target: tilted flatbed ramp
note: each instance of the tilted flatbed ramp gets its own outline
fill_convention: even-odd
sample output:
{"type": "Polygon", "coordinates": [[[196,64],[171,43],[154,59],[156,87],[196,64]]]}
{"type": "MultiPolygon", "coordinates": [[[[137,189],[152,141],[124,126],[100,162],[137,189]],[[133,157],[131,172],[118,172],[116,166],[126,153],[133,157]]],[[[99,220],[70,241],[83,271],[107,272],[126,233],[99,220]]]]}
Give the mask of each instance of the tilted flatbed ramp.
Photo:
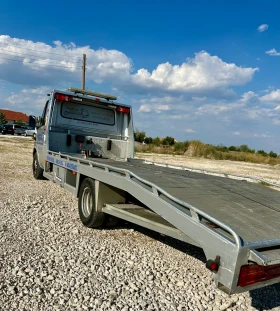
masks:
{"type": "MultiPolygon", "coordinates": [[[[78,178],[83,175],[94,179],[100,182],[123,190],[129,193],[180,231],[173,233],[177,235],[181,232],[186,238],[181,239],[202,247],[208,260],[217,258],[219,262],[219,269],[213,276],[218,287],[229,293],[239,292],[279,282],[280,245],[280,192],[258,184],[226,178],[146,164],[140,160],[119,161],[95,158],[82,159],[80,155],[70,154],[62,154],[49,151],[47,160],[59,166],[76,170],[78,178]],[[256,281],[239,276],[251,273],[251,262],[271,269],[262,271],[263,275],[256,281]],[[241,271],[242,266],[246,266],[242,275],[241,271]]],[[[103,203],[104,211],[113,214],[118,208],[124,212],[123,204],[107,205],[112,203],[109,196],[103,203]]],[[[63,186],[77,195],[77,188],[63,186]]],[[[47,178],[52,179],[51,175],[44,173],[47,178]]]]}
{"type": "Polygon", "coordinates": [[[187,203],[192,205],[210,215],[221,222],[231,227],[241,238],[245,244],[250,243],[257,244],[261,241],[265,240],[280,239],[280,193],[272,189],[259,184],[192,172],[184,171],[136,162],[119,162],[107,159],[94,159],[94,162],[102,163],[130,171],[139,177],[148,181],[154,184],[173,196],[187,203]]]}

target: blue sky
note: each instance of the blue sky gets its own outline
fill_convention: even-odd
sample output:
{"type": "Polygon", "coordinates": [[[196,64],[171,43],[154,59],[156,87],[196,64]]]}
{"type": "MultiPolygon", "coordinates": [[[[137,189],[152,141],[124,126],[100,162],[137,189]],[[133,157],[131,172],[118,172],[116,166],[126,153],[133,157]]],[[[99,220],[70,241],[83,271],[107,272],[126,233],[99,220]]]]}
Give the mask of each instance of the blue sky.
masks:
{"type": "Polygon", "coordinates": [[[82,9],[82,3],[70,1],[48,1],[44,6],[30,1],[5,1],[1,2],[0,21],[0,107],[40,115],[45,98],[44,94],[53,88],[65,88],[69,86],[80,86],[81,70],[80,66],[82,54],[87,53],[87,89],[116,94],[120,101],[133,106],[135,127],[146,132],[150,136],[160,136],[173,135],[177,140],[199,139],[207,143],[231,145],[248,144],[251,148],[270,150],[280,153],[280,38],[279,1],[161,1],[88,1],[82,9]]]}

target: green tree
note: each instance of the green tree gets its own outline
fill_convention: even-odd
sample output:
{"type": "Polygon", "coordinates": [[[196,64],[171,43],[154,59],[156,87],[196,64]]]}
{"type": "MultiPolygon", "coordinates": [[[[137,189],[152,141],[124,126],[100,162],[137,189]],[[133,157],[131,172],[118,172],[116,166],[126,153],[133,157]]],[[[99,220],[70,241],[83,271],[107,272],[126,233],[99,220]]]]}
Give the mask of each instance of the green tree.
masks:
{"type": "Polygon", "coordinates": [[[249,145],[244,145],[246,144],[242,145],[239,147],[241,152],[248,152],[250,150],[248,146],[249,145]]]}
{"type": "Polygon", "coordinates": [[[221,144],[217,145],[216,148],[220,151],[224,152],[228,151],[228,149],[225,145],[221,144]]]}
{"type": "Polygon", "coordinates": [[[153,141],[152,137],[145,137],[144,141],[146,145],[147,144],[151,144],[153,141]]]}
{"type": "Polygon", "coordinates": [[[277,156],[277,154],[275,152],[271,151],[270,152],[268,155],[273,158],[276,158],[277,156]]]}
{"type": "Polygon", "coordinates": [[[264,150],[258,150],[257,153],[258,154],[265,156],[269,156],[268,155],[264,150]]]}
{"type": "Polygon", "coordinates": [[[153,144],[156,146],[160,146],[161,145],[161,141],[159,137],[155,137],[157,138],[153,139],[153,144]]]}
{"type": "Polygon", "coordinates": [[[174,138],[170,136],[166,136],[163,140],[163,142],[162,140],[163,145],[167,145],[171,146],[174,145],[175,141],[175,140],[174,138]]]}
{"type": "Polygon", "coordinates": [[[135,141],[142,143],[143,143],[145,138],[146,134],[144,131],[140,132],[140,131],[136,129],[134,133],[134,137],[135,141]]]}
{"type": "Polygon", "coordinates": [[[236,147],[235,146],[231,146],[227,149],[230,151],[236,151],[236,147]]]}
{"type": "Polygon", "coordinates": [[[2,110],[0,110],[0,124],[6,124],[7,122],[6,117],[2,110]]]}

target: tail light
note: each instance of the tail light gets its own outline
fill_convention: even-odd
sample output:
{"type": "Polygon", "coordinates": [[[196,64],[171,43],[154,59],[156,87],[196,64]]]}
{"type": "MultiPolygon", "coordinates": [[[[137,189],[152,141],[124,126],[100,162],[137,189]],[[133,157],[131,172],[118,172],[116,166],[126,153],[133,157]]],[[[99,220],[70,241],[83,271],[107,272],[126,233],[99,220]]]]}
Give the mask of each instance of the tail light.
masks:
{"type": "Polygon", "coordinates": [[[254,284],[260,282],[273,279],[279,277],[280,277],[280,264],[266,266],[262,266],[258,265],[254,264],[256,265],[245,265],[241,267],[238,283],[239,284],[237,285],[242,287],[254,284]]]}
{"type": "Polygon", "coordinates": [[[63,94],[56,93],[55,95],[55,99],[60,101],[64,101],[68,102],[72,101],[72,97],[67,95],[63,94]]]}
{"type": "Polygon", "coordinates": [[[130,113],[130,109],[131,108],[127,107],[118,106],[116,110],[119,112],[126,114],[129,114],[130,113]]]}

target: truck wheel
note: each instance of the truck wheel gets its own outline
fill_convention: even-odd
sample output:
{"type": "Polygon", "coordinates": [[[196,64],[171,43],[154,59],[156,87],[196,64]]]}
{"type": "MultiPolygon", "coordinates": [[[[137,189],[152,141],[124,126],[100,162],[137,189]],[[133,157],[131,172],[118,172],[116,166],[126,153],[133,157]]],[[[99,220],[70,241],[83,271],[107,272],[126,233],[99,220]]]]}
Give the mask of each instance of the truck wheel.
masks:
{"type": "Polygon", "coordinates": [[[45,171],[40,167],[37,154],[36,152],[33,157],[33,161],[32,166],[33,174],[34,178],[40,180],[44,179],[43,175],[43,171],[45,171]]]}
{"type": "Polygon", "coordinates": [[[79,214],[81,221],[83,225],[89,228],[97,228],[102,226],[104,222],[105,217],[104,213],[97,210],[95,202],[95,182],[94,180],[90,178],[86,178],[82,183],[82,184],[79,191],[79,197],[78,204],[79,214]]]}

